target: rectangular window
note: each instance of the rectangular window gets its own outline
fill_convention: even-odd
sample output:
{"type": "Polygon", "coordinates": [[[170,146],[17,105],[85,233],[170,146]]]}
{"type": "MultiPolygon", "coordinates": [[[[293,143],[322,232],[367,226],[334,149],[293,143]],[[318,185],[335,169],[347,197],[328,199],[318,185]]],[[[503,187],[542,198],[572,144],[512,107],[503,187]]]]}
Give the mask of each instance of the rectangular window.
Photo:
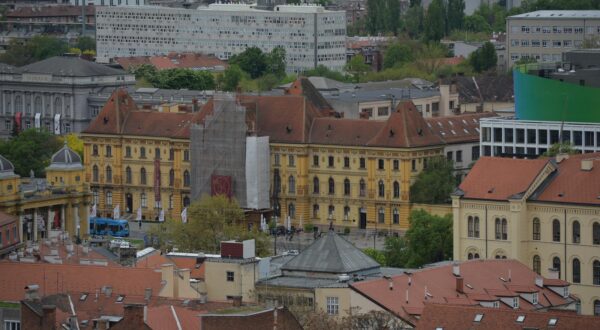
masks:
{"type": "Polygon", "coordinates": [[[563,47],[568,48],[574,47],[573,46],[573,41],[571,40],[563,40],[563,47]]]}
{"type": "Polygon", "coordinates": [[[16,320],[5,320],[4,322],[4,326],[3,330],[19,330],[21,329],[20,325],[20,321],[16,320]]]}
{"type": "Polygon", "coordinates": [[[529,40],[521,40],[521,47],[529,47],[529,40]]]}
{"type": "Polygon", "coordinates": [[[127,146],[125,149],[125,156],[126,158],[130,158],[131,156],[131,147],[127,146]]]}
{"type": "Polygon", "coordinates": [[[327,311],[328,315],[338,315],[339,313],[339,298],[337,297],[327,297],[326,299],[327,307],[327,311]]]}
{"type": "Polygon", "coordinates": [[[472,161],[475,161],[479,159],[480,157],[480,150],[479,146],[472,146],[472,161]]]}
{"type": "Polygon", "coordinates": [[[538,132],[539,140],[539,144],[546,144],[548,143],[547,134],[547,130],[539,130],[538,132]]]}
{"type": "Polygon", "coordinates": [[[542,47],[544,48],[548,47],[549,41],[547,40],[542,40],[542,47]]]}
{"type": "Polygon", "coordinates": [[[531,40],[531,47],[540,47],[540,44],[541,46],[540,40],[531,40]]]}
{"type": "Polygon", "coordinates": [[[411,171],[414,172],[417,170],[416,167],[416,161],[414,158],[411,162],[411,171]]]}
{"type": "Polygon", "coordinates": [[[360,167],[361,169],[365,169],[366,167],[366,162],[365,158],[361,157],[359,163],[360,163],[360,167]]]}
{"type": "Polygon", "coordinates": [[[319,156],[317,155],[313,155],[313,165],[314,167],[318,167],[319,165],[319,156]]]}
{"type": "Polygon", "coordinates": [[[513,129],[511,128],[505,128],[504,130],[505,142],[509,142],[512,143],[513,141],[513,129]]]}
{"type": "Polygon", "coordinates": [[[378,107],[378,116],[387,116],[389,111],[389,108],[387,107],[378,107]]]}
{"type": "Polygon", "coordinates": [[[453,158],[453,153],[452,151],[448,151],[447,154],[447,160],[451,161],[453,158]]]}
{"type": "Polygon", "coordinates": [[[226,278],[228,282],[233,282],[234,280],[234,272],[230,271],[227,271],[226,274],[226,278]]]}
{"type": "Polygon", "coordinates": [[[334,156],[329,156],[328,159],[328,167],[334,167],[334,156]]]}
{"type": "Polygon", "coordinates": [[[393,169],[397,171],[398,169],[399,171],[399,160],[395,159],[397,160],[393,160],[393,169]]]}
{"type": "Polygon", "coordinates": [[[184,150],[184,157],[183,157],[184,159],[183,160],[187,162],[191,161],[190,160],[190,151],[188,150],[184,150]]]}
{"type": "Polygon", "coordinates": [[[288,158],[288,166],[293,167],[295,166],[295,159],[294,155],[289,155],[288,158]]]}
{"type": "Polygon", "coordinates": [[[552,44],[554,48],[561,48],[562,46],[562,41],[558,40],[554,40],[552,44]]]}
{"type": "Polygon", "coordinates": [[[525,133],[524,129],[516,129],[516,142],[519,143],[524,143],[525,141],[525,133]]]}
{"type": "Polygon", "coordinates": [[[379,159],[378,162],[378,169],[380,170],[384,170],[384,161],[383,159],[379,159]]]}
{"type": "Polygon", "coordinates": [[[344,167],[346,168],[350,168],[350,158],[346,156],[345,158],[344,156],[344,167]]]}
{"type": "Polygon", "coordinates": [[[278,154],[274,154],[274,165],[276,166],[280,166],[280,155],[278,154]]]}
{"type": "Polygon", "coordinates": [[[462,156],[462,150],[457,150],[456,153],[456,162],[461,162],[463,161],[462,156]]]}

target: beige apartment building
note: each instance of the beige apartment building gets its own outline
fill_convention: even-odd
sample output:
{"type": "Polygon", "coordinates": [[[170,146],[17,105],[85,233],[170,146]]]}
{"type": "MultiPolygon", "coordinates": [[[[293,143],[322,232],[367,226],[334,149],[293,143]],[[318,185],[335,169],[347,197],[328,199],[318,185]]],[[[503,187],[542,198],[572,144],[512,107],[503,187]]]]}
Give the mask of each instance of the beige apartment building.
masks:
{"type": "Polygon", "coordinates": [[[511,69],[515,62],[524,58],[532,58],[538,62],[560,62],[562,58],[562,53],[572,49],[581,48],[585,39],[600,38],[600,10],[542,10],[511,16],[506,19],[507,43],[507,69],[511,69]]]}
{"type": "Polygon", "coordinates": [[[572,283],[571,292],[581,300],[581,314],[600,315],[600,226],[600,153],[590,153],[552,158],[540,158],[536,160],[483,157],[477,162],[452,198],[454,221],[454,260],[483,259],[516,259],[527,265],[540,275],[549,278],[558,278],[572,283]]]}

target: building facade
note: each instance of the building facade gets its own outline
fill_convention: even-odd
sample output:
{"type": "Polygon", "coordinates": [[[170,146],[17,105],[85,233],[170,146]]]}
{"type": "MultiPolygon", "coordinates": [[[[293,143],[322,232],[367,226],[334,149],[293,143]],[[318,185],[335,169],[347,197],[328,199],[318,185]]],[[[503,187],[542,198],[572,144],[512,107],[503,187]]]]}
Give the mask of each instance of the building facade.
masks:
{"type": "Polygon", "coordinates": [[[97,62],[106,63],[117,57],[165,55],[170,52],[194,52],[214,55],[223,60],[227,60],[233,55],[243,52],[247,47],[257,47],[267,52],[281,45],[286,51],[287,72],[302,72],[323,65],[333,70],[341,71],[346,63],[345,46],[346,28],[345,11],[329,11],[320,6],[310,5],[279,5],[265,8],[260,4],[256,7],[244,4],[223,4],[217,3],[195,10],[159,7],[98,7],[97,12],[97,62]]]}
{"type": "Polygon", "coordinates": [[[69,4],[77,6],[85,5],[92,6],[142,6],[146,5],[146,0],[69,0],[69,4]]]}
{"type": "Polygon", "coordinates": [[[183,208],[190,204],[191,171],[190,167],[189,130],[191,123],[198,119],[199,113],[173,112],[162,112],[138,109],[133,99],[123,90],[117,90],[110,98],[98,116],[81,135],[84,142],[85,181],[90,184],[92,195],[92,204],[97,205],[97,210],[100,216],[111,216],[118,205],[122,213],[136,215],[141,208],[142,218],[157,220],[161,210],[165,211],[165,216],[179,219],[183,208]]]}
{"type": "Polygon", "coordinates": [[[563,52],[576,48],[581,48],[585,40],[600,37],[600,10],[542,10],[511,16],[506,18],[507,44],[507,70],[511,70],[516,61],[523,59],[533,59],[539,62],[549,62],[553,63],[561,61],[563,52]]]}
{"type": "Polygon", "coordinates": [[[135,84],[135,77],[124,72],[78,58],[69,56],[57,56],[19,68],[7,66],[0,66],[0,137],[7,138],[15,129],[15,125],[20,130],[31,128],[43,128],[56,134],[60,134],[83,131],[97,114],[90,112],[91,108],[88,104],[88,95],[101,88],[109,88],[113,90],[120,86],[127,86],[135,84]]]}
{"type": "Polygon", "coordinates": [[[484,157],[479,160],[453,196],[454,224],[454,260],[483,259],[517,259],[545,277],[558,278],[572,283],[571,290],[581,301],[580,313],[600,315],[600,262],[597,251],[600,244],[600,211],[597,195],[597,184],[600,173],[597,153],[566,156],[559,156],[555,159],[542,158],[534,160],[484,157]]]}

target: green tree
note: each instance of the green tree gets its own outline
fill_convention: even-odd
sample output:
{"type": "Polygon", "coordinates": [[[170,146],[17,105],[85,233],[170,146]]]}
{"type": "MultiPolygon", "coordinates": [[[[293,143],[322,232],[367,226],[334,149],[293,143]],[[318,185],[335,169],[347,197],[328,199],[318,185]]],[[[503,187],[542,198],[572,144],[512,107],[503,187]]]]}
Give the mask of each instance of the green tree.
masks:
{"type": "Polygon", "coordinates": [[[564,142],[562,143],[556,143],[551,146],[543,155],[543,156],[550,157],[554,157],[558,155],[559,154],[576,154],[580,153],[578,150],[574,149],[570,143],[568,142],[564,142]]]}
{"type": "Polygon", "coordinates": [[[479,32],[483,31],[486,32],[490,32],[491,28],[489,24],[485,19],[485,18],[479,15],[475,14],[470,16],[465,17],[464,22],[464,28],[466,31],[473,32],[479,32]]]}
{"type": "Polygon", "coordinates": [[[366,255],[370,257],[384,267],[387,263],[386,262],[386,256],[384,252],[379,250],[376,250],[372,248],[367,248],[362,251],[366,254],[366,255]]]}
{"type": "Polygon", "coordinates": [[[222,76],[221,85],[222,90],[227,91],[236,91],[240,82],[242,78],[243,74],[242,70],[236,65],[230,65],[224,72],[222,76]]]}
{"type": "Polygon", "coordinates": [[[342,73],[335,71],[331,70],[327,67],[323,65],[318,65],[315,69],[309,70],[304,72],[304,75],[308,77],[315,76],[324,77],[335,80],[345,82],[345,81],[349,81],[348,77],[344,76],[342,73]]]}
{"type": "Polygon", "coordinates": [[[482,45],[482,47],[473,52],[469,57],[469,61],[473,68],[476,72],[480,72],[489,70],[495,68],[497,61],[497,56],[496,52],[495,47],[492,43],[488,41],[482,45]]]}
{"type": "Polygon", "coordinates": [[[448,31],[451,31],[461,29],[463,25],[465,5],[464,0],[449,0],[448,3],[447,15],[448,25],[448,31]]]}
{"type": "Polygon", "coordinates": [[[267,58],[260,48],[256,47],[249,47],[243,52],[233,56],[229,60],[229,65],[234,64],[244,71],[249,74],[252,79],[258,78],[266,71],[267,67],[267,58]]]}
{"type": "Polygon", "coordinates": [[[280,78],[284,77],[286,72],[286,50],[282,47],[278,46],[273,49],[270,53],[266,54],[266,62],[267,64],[266,73],[273,75],[280,78]]]}
{"type": "Polygon", "coordinates": [[[0,155],[2,155],[11,161],[15,168],[15,173],[24,177],[28,177],[31,169],[39,177],[43,176],[46,167],[50,165],[51,156],[62,147],[62,142],[57,136],[45,130],[28,129],[21,132],[17,135],[5,141],[0,141],[0,155]]]}
{"type": "Polygon", "coordinates": [[[10,41],[6,51],[0,57],[0,62],[16,66],[22,66],[51,57],[61,55],[67,52],[69,48],[67,43],[60,39],[48,36],[38,35],[24,42],[19,40],[13,39],[10,41]]]}
{"type": "Polygon", "coordinates": [[[415,59],[414,49],[406,43],[402,43],[398,42],[388,46],[384,54],[384,60],[383,65],[384,69],[388,69],[400,64],[411,62],[415,59]]]}
{"type": "Polygon", "coordinates": [[[276,75],[268,73],[258,78],[257,79],[257,86],[259,91],[267,91],[271,90],[278,85],[281,80],[281,79],[276,76],[276,75]]]}
{"type": "Polygon", "coordinates": [[[411,6],[407,11],[404,16],[404,28],[406,32],[411,38],[416,39],[421,38],[424,31],[424,27],[425,13],[423,8],[419,5],[417,6],[411,6]]]}
{"type": "Polygon", "coordinates": [[[453,174],[453,166],[452,162],[443,157],[430,158],[427,166],[417,177],[415,181],[410,188],[410,202],[417,203],[437,204],[447,202],[450,197],[450,195],[455,188],[456,180],[453,174]]]}
{"type": "Polygon", "coordinates": [[[425,17],[424,28],[424,36],[425,40],[430,41],[438,42],[442,39],[445,34],[446,30],[445,17],[445,12],[444,5],[442,0],[433,0],[429,6],[425,17]]]}
{"type": "Polygon", "coordinates": [[[370,67],[367,63],[366,65],[364,57],[360,54],[356,54],[358,55],[353,56],[351,60],[346,64],[346,71],[354,75],[355,82],[359,82],[360,80],[360,76],[364,75],[366,72],[370,71],[370,67]]]}
{"type": "Polygon", "coordinates": [[[268,255],[270,250],[269,236],[256,230],[248,231],[244,225],[245,216],[243,211],[235,200],[222,196],[209,196],[205,195],[199,200],[192,203],[188,209],[188,222],[183,224],[180,220],[169,219],[164,223],[152,230],[150,234],[159,237],[163,249],[177,247],[179,251],[196,252],[220,253],[220,241],[236,239],[236,240],[255,239],[257,255],[262,256],[268,255]]]}
{"type": "Polygon", "coordinates": [[[95,39],[92,38],[87,36],[82,36],[77,39],[77,41],[75,47],[80,49],[82,51],[91,50],[95,51],[96,49],[96,44],[95,39]]]}
{"type": "Polygon", "coordinates": [[[400,28],[401,23],[400,18],[401,13],[400,10],[400,0],[386,0],[386,31],[393,33],[395,35],[397,35],[400,28]]]}
{"type": "Polygon", "coordinates": [[[367,32],[371,35],[376,35],[380,32],[384,30],[385,25],[383,15],[384,17],[384,4],[383,0],[367,0],[367,13],[365,25],[367,32]]]}
{"type": "Polygon", "coordinates": [[[154,77],[150,77],[149,81],[157,88],[172,89],[208,90],[215,89],[215,83],[213,75],[207,71],[196,71],[189,69],[182,69],[178,68],[176,69],[171,69],[158,71],[154,77]]]}

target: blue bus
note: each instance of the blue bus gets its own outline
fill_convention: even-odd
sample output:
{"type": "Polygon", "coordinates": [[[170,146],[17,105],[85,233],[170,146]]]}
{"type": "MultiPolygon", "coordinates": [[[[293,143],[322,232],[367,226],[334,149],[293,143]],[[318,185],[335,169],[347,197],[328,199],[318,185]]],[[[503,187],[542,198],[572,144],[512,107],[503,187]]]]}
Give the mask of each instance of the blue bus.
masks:
{"type": "Polygon", "coordinates": [[[107,218],[93,217],[89,219],[89,229],[90,235],[106,235],[118,237],[129,237],[129,223],[125,220],[118,220],[107,218]]]}

